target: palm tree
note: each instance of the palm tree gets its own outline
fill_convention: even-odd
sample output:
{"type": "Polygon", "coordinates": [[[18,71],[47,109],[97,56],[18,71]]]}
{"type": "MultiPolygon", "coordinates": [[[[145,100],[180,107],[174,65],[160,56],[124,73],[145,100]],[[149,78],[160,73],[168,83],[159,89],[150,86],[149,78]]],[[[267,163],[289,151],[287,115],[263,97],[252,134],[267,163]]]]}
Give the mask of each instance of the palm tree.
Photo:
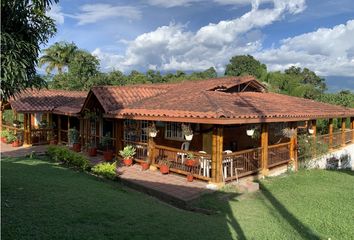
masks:
{"type": "Polygon", "coordinates": [[[53,45],[46,49],[44,49],[44,55],[39,58],[39,67],[46,65],[46,71],[48,75],[51,72],[55,69],[57,69],[60,75],[63,71],[63,68],[68,65],[71,60],[75,55],[77,51],[77,46],[73,43],[61,42],[57,42],[53,44],[53,45]]]}

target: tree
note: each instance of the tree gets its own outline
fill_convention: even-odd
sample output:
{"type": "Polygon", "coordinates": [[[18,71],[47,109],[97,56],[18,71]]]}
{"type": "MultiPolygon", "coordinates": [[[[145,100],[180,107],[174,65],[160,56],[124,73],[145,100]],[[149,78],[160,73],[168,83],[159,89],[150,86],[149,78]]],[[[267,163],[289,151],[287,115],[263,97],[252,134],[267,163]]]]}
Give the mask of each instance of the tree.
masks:
{"type": "Polygon", "coordinates": [[[39,67],[44,66],[42,65],[47,65],[46,69],[47,75],[51,72],[56,68],[60,74],[61,73],[62,73],[64,67],[69,65],[70,62],[74,57],[78,49],[76,45],[73,43],[61,42],[57,42],[53,44],[53,45],[46,49],[44,49],[44,55],[40,57],[39,62],[39,67]]]}
{"type": "Polygon", "coordinates": [[[257,78],[257,79],[262,80],[264,79],[267,73],[267,69],[265,65],[261,63],[252,56],[250,55],[238,55],[240,56],[235,56],[230,59],[230,63],[226,65],[225,75],[230,76],[235,76],[252,75],[257,78]]]}
{"type": "Polygon", "coordinates": [[[34,87],[39,88],[45,86],[47,83],[36,75],[36,70],[37,60],[40,49],[40,45],[47,43],[48,39],[53,36],[56,31],[55,25],[53,20],[44,14],[53,2],[59,2],[55,0],[5,0],[1,2],[1,88],[0,92],[1,98],[1,102],[21,91],[29,87],[34,87]]]}
{"type": "Polygon", "coordinates": [[[301,83],[303,84],[307,84],[311,85],[315,88],[317,92],[323,93],[326,89],[325,79],[318,76],[312,71],[306,68],[302,69],[299,67],[291,66],[291,67],[285,70],[285,74],[293,76],[297,76],[301,77],[301,83]]]}

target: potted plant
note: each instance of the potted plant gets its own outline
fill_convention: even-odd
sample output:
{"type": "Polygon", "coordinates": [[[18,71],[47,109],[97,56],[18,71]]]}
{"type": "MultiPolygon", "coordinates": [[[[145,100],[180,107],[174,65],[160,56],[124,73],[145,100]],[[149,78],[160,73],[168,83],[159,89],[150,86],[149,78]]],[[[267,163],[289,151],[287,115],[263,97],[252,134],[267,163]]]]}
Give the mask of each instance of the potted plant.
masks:
{"type": "Polygon", "coordinates": [[[9,134],[9,131],[7,130],[2,130],[1,133],[1,140],[3,143],[7,143],[7,138],[9,134]]]}
{"type": "Polygon", "coordinates": [[[70,144],[72,144],[73,148],[74,151],[76,152],[80,152],[81,150],[81,144],[79,142],[79,132],[75,127],[70,129],[69,128],[68,135],[68,136],[70,144]]]}
{"type": "Polygon", "coordinates": [[[188,167],[192,167],[195,166],[196,162],[196,161],[193,154],[192,153],[188,153],[187,156],[187,160],[185,161],[185,165],[190,166],[188,167]]]}
{"type": "Polygon", "coordinates": [[[112,161],[113,159],[113,150],[111,149],[110,148],[112,144],[112,141],[111,136],[109,131],[105,136],[102,137],[102,142],[101,140],[102,146],[103,146],[105,150],[103,152],[104,160],[107,161],[112,161]]]}
{"type": "Polygon", "coordinates": [[[161,159],[159,163],[160,163],[160,172],[163,174],[168,174],[169,172],[169,168],[171,164],[171,162],[166,159],[161,159]]]}
{"type": "Polygon", "coordinates": [[[182,131],[184,136],[187,141],[191,141],[193,137],[193,132],[189,124],[187,125],[188,124],[183,124],[181,125],[182,131]]]}
{"type": "Polygon", "coordinates": [[[91,143],[88,143],[87,145],[87,149],[88,155],[92,157],[97,156],[97,148],[95,143],[93,139],[91,139],[91,143]]]}
{"type": "Polygon", "coordinates": [[[14,133],[10,132],[9,133],[7,137],[7,143],[11,143],[12,147],[18,147],[20,146],[20,142],[16,135],[14,133]]]}
{"type": "Polygon", "coordinates": [[[142,171],[148,170],[150,166],[150,159],[148,156],[145,161],[141,163],[142,171]]]}
{"type": "Polygon", "coordinates": [[[133,161],[133,157],[136,153],[136,149],[131,145],[127,145],[127,146],[123,148],[124,149],[120,151],[120,155],[123,157],[123,161],[125,165],[125,166],[129,166],[131,165],[133,161]]]}
{"type": "Polygon", "coordinates": [[[151,125],[146,128],[146,131],[149,137],[155,138],[156,137],[158,132],[159,132],[156,128],[155,124],[153,122],[151,125]]]}
{"type": "Polygon", "coordinates": [[[192,182],[194,179],[194,177],[192,173],[188,173],[187,176],[187,180],[188,182],[192,182]]]}

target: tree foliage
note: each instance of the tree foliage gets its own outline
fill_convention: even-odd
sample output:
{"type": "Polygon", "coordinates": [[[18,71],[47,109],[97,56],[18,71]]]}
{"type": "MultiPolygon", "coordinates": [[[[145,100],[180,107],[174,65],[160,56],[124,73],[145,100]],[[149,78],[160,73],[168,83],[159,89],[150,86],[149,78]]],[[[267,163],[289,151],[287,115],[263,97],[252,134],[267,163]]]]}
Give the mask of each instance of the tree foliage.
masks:
{"type": "Polygon", "coordinates": [[[1,2],[1,88],[0,93],[2,102],[12,96],[26,88],[31,87],[39,88],[45,85],[45,81],[36,75],[36,67],[41,44],[45,44],[48,40],[56,31],[55,25],[52,19],[46,16],[45,13],[52,3],[58,0],[5,0],[1,2]]]}
{"type": "Polygon", "coordinates": [[[266,66],[254,58],[253,56],[249,55],[237,55],[239,56],[235,56],[230,59],[230,63],[226,65],[225,75],[230,76],[235,76],[252,75],[260,80],[263,80],[266,75],[267,71],[267,70],[266,66]]]}

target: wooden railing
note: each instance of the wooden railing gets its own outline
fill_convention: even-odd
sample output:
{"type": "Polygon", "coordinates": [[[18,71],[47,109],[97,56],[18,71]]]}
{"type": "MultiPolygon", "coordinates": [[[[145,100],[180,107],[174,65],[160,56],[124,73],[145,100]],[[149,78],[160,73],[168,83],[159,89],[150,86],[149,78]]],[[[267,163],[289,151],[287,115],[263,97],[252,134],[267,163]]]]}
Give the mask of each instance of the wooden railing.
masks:
{"type": "Polygon", "coordinates": [[[349,129],[351,130],[346,130],[345,135],[345,144],[353,143],[352,142],[352,136],[354,135],[352,135],[354,131],[353,129],[349,129]]]}
{"type": "Polygon", "coordinates": [[[252,149],[241,151],[230,153],[223,153],[223,161],[222,165],[223,171],[223,177],[225,181],[229,181],[248,175],[252,174],[258,171],[261,167],[260,162],[261,164],[261,147],[252,149]]]}
{"type": "Polygon", "coordinates": [[[30,135],[32,144],[34,145],[38,145],[47,144],[50,142],[50,139],[53,134],[53,129],[49,128],[45,128],[47,129],[31,129],[30,135]]]}
{"type": "Polygon", "coordinates": [[[268,168],[270,168],[279,165],[289,162],[290,158],[290,142],[286,142],[288,143],[283,143],[269,146],[268,149],[268,168]]]}
{"type": "Polygon", "coordinates": [[[142,142],[138,142],[128,141],[123,140],[123,145],[124,147],[128,145],[132,145],[136,150],[136,156],[135,154],[134,159],[138,161],[138,162],[143,161],[145,161],[148,155],[148,150],[147,143],[142,142]]]}
{"type": "Polygon", "coordinates": [[[205,180],[210,180],[211,176],[211,155],[203,153],[190,151],[186,151],[174,148],[159,145],[155,145],[154,153],[155,163],[159,166],[162,160],[167,160],[170,164],[170,169],[172,172],[176,172],[180,174],[186,175],[191,173],[197,178],[205,180]],[[198,163],[193,166],[186,166],[187,154],[193,154],[194,158],[198,163]]]}
{"type": "Polygon", "coordinates": [[[332,143],[331,147],[334,149],[339,148],[342,146],[342,132],[340,131],[336,132],[333,133],[332,143]]]}

